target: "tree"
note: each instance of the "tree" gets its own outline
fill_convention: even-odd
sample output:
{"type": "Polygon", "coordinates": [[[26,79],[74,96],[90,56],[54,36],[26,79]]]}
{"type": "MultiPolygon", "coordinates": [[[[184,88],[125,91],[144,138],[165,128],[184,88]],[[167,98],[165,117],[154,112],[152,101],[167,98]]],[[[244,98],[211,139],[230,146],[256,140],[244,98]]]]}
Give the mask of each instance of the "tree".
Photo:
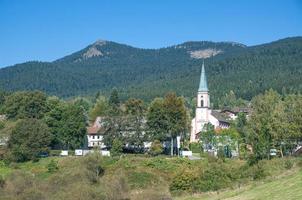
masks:
{"type": "Polygon", "coordinates": [[[218,148],[217,147],[217,139],[216,134],[214,129],[214,125],[210,124],[212,123],[208,123],[203,126],[203,129],[199,136],[201,141],[202,141],[203,147],[203,148],[208,149],[218,148]]]}
{"type": "Polygon", "coordinates": [[[5,107],[4,111],[8,118],[12,119],[16,119],[33,118],[40,119],[43,117],[46,110],[47,109],[46,104],[46,95],[43,93],[39,91],[35,91],[33,92],[17,92],[13,93],[5,98],[4,109],[5,107]]]}
{"type": "Polygon", "coordinates": [[[139,99],[135,99],[131,98],[125,102],[126,122],[126,129],[128,132],[125,138],[128,144],[132,145],[139,150],[143,147],[144,143],[145,140],[146,142],[146,134],[144,133],[145,129],[144,125],[145,107],[143,101],[139,99]]]}
{"type": "Polygon", "coordinates": [[[25,119],[18,121],[13,130],[8,142],[9,157],[8,158],[12,161],[21,162],[29,160],[35,160],[39,158],[40,154],[48,151],[51,140],[51,134],[46,124],[39,120],[35,119],[25,119]]]}
{"type": "Polygon", "coordinates": [[[122,141],[116,138],[113,140],[111,151],[110,149],[110,152],[112,156],[118,156],[122,153],[123,149],[123,145],[122,141]]]}
{"type": "Polygon", "coordinates": [[[162,141],[168,138],[172,139],[171,140],[171,156],[173,153],[173,147],[174,139],[179,135],[184,135],[188,128],[188,117],[183,97],[177,97],[175,93],[168,93],[164,99],[155,99],[151,104],[148,111],[147,118],[148,132],[152,137],[154,139],[158,139],[162,141]]]}
{"type": "Polygon", "coordinates": [[[74,99],[73,103],[77,106],[82,107],[85,111],[86,112],[88,113],[89,109],[90,111],[91,106],[91,102],[86,98],[80,97],[76,97],[78,98],[74,99]]]}
{"type": "Polygon", "coordinates": [[[84,143],[84,137],[86,137],[87,130],[86,129],[87,122],[87,118],[85,115],[84,109],[83,108],[73,104],[67,104],[64,110],[62,117],[63,122],[62,131],[60,136],[63,146],[73,149],[82,147],[84,143]]]}
{"type": "Polygon", "coordinates": [[[115,88],[114,88],[111,93],[110,96],[109,100],[109,104],[112,106],[116,106],[115,107],[119,106],[120,102],[118,92],[119,91],[115,88]]]}
{"type": "Polygon", "coordinates": [[[52,146],[54,147],[58,146],[61,148],[69,148],[73,149],[81,147],[84,143],[84,139],[86,135],[86,128],[87,118],[84,109],[80,106],[76,105],[72,103],[58,102],[60,103],[55,104],[51,110],[46,114],[44,120],[49,127],[52,134],[52,146]]]}
{"type": "Polygon", "coordinates": [[[276,146],[279,146],[282,157],[283,155],[283,149],[291,151],[298,142],[301,141],[302,135],[302,107],[301,109],[302,103],[302,95],[292,95],[294,94],[285,96],[284,101],[279,101],[275,108],[274,112],[271,113],[274,119],[270,124],[270,130],[276,139],[276,146]]]}
{"type": "Polygon", "coordinates": [[[276,119],[273,114],[277,106],[281,99],[280,95],[276,91],[270,90],[264,93],[257,96],[252,99],[252,113],[249,120],[249,124],[250,133],[248,137],[249,141],[253,148],[254,156],[255,161],[265,158],[269,158],[269,154],[271,147],[275,146],[278,139],[278,135],[273,132],[271,128],[272,124],[276,119]]]}
{"type": "Polygon", "coordinates": [[[166,116],[167,122],[167,130],[171,139],[171,155],[173,155],[173,151],[174,147],[173,148],[174,139],[179,135],[184,135],[186,130],[188,129],[188,125],[187,114],[184,102],[184,99],[181,97],[177,97],[175,93],[168,93],[165,98],[164,101],[164,111],[166,116]]]}
{"type": "Polygon", "coordinates": [[[91,120],[95,120],[97,118],[95,117],[101,116],[105,116],[109,115],[110,107],[108,101],[105,97],[101,96],[96,100],[96,102],[89,115],[91,120]]]}
{"type": "Polygon", "coordinates": [[[247,123],[246,114],[242,112],[238,113],[238,116],[235,122],[235,125],[236,129],[240,135],[241,138],[243,142],[246,142],[246,129],[247,123]]]}
{"type": "Polygon", "coordinates": [[[168,128],[168,124],[167,117],[165,113],[164,104],[164,100],[161,98],[155,98],[151,103],[148,109],[147,116],[147,133],[152,140],[156,140],[163,141],[167,138],[168,128]]]}
{"type": "Polygon", "coordinates": [[[1,90],[0,91],[0,113],[4,112],[3,111],[3,109],[5,101],[6,96],[10,95],[6,92],[1,90]]]}

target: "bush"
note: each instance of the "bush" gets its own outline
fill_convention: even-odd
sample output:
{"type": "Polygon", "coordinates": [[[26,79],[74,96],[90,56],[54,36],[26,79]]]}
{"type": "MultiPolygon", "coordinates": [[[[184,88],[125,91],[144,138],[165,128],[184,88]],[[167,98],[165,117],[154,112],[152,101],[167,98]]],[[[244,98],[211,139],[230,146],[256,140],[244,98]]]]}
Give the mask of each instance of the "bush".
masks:
{"type": "Polygon", "coordinates": [[[297,163],[297,166],[301,168],[302,168],[302,159],[299,159],[297,163]]]}
{"type": "Polygon", "coordinates": [[[121,155],[123,148],[123,144],[120,140],[116,138],[116,139],[113,140],[112,147],[110,151],[111,155],[113,156],[117,156],[121,155]]]}
{"type": "Polygon", "coordinates": [[[162,143],[158,140],[154,140],[156,141],[153,141],[150,149],[149,154],[153,156],[156,156],[162,153],[163,153],[163,147],[162,143]]]}
{"type": "Polygon", "coordinates": [[[288,159],[286,159],[284,165],[285,169],[289,170],[290,169],[293,167],[294,163],[292,160],[288,159]]]}
{"type": "Polygon", "coordinates": [[[193,190],[193,185],[196,179],[195,175],[191,172],[190,172],[185,171],[180,174],[177,175],[173,178],[169,188],[171,189],[169,190],[173,192],[177,191],[181,191],[192,192],[193,190]]]}
{"type": "Polygon", "coordinates": [[[2,121],[0,121],[0,130],[4,128],[5,128],[5,123],[2,121]]]}
{"type": "Polygon", "coordinates": [[[257,180],[265,178],[268,174],[268,173],[265,169],[263,162],[258,162],[258,163],[248,168],[248,176],[254,180],[257,180]]]}
{"type": "Polygon", "coordinates": [[[218,158],[224,161],[225,160],[225,156],[224,149],[225,148],[221,147],[218,149],[217,156],[218,158]]]}
{"type": "Polygon", "coordinates": [[[86,168],[86,175],[88,179],[91,183],[97,183],[99,180],[100,176],[102,176],[104,172],[104,170],[101,164],[102,162],[102,157],[99,152],[95,152],[87,155],[84,160],[84,164],[86,168]]]}
{"type": "Polygon", "coordinates": [[[60,156],[61,150],[50,150],[50,154],[48,155],[53,156],[60,156]]]}
{"type": "Polygon", "coordinates": [[[48,165],[47,166],[48,172],[51,173],[55,172],[59,169],[58,164],[58,162],[52,159],[48,165]]]}
{"type": "Polygon", "coordinates": [[[3,188],[5,184],[5,181],[3,177],[1,175],[0,178],[0,188],[3,188]]]}
{"type": "Polygon", "coordinates": [[[190,143],[189,147],[192,152],[195,153],[201,153],[202,152],[201,145],[200,143],[190,143]]]}
{"type": "Polygon", "coordinates": [[[126,177],[123,171],[115,171],[114,175],[110,176],[105,176],[102,178],[102,182],[104,186],[105,190],[105,200],[129,200],[129,186],[128,186],[126,177]]]}
{"type": "Polygon", "coordinates": [[[204,192],[209,191],[215,191],[220,189],[225,188],[230,186],[232,182],[230,173],[229,171],[223,164],[221,165],[217,163],[215,164],[213,163],[209,168],[204,171],[204,172],[199,178],[195,184],[195,190],[204,192]]]}

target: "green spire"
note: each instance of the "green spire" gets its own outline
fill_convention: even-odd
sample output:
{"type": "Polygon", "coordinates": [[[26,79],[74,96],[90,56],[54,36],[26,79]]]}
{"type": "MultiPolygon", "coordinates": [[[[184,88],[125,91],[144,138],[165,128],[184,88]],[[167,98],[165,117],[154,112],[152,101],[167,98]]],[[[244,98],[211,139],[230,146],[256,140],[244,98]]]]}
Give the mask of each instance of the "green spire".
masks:
{"type": "Polygon", "coordinates": [[[206,92],[208,91],[207,82],[205,71],[204,64],[204,63],[203,61],[202,68],[200,78],[199,88],[198,91],[201,92],[206,92]]]}

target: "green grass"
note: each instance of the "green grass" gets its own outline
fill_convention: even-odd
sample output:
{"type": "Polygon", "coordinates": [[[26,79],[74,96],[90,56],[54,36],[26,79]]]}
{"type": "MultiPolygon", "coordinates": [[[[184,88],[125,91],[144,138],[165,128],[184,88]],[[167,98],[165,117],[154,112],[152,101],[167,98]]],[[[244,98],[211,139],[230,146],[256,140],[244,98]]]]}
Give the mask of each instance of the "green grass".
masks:
{"type": "MultiPolygon", "coordinates": [[[[245,161],[227,159],[223,162],[212,159],[191,160],[182,158],[138,156],[134,155],[125,155],[120,158],[103,157],[101,162],[105,172],[99,184],[89,184],[85,170],[85,158],[81,157],[57,157],[43,158],[36,162],[14,163],[7,165],[0,161],[0,175],[7,179],[18,188],[19,185],[23,186],[19,179],[14,182],[15,176],[9,176],[17,171],[22,171],[32,175],[32,180],[38,187],[37,191],[42,191],[43,195],[50,195],[52,199],[63,199],[76,197],[80,194],[90,194],[88,190],[93,194],[98,195],[106,190],[111,188],[114,195],[115,193],[115,187],[120,188],[124,183],[128,189],[132,200],[145,199],[149,196],[160,194],[170,197],[169,185],[173,182],[174,178],[185,172],[196,175],[204,170],[216,165],[220,166],[224,165],[224,169],[230,168],[233,173],[239,167],[244,165],[245,161]],[[58,162],[59,170],[52,173],[48,172],[47,166],[53,158],[58,162]],[[52,189],[58,192],[57,196],[52,194],[52,189]]],[[[210,192],[188,196],[188,193],[172,193],[172,195],[184,195],[181,197],[175,197],[172,199],[181,200],[222,199],[236,200],[239,199],[246,199],[250,200],[257,199],[302,199],[302,174],[302,170],[299,171],[298,163],[302,164],[297,158],[290,158],[291,161],[296,163],[289,171],[285,167],[286,160],[282,159],[265,160],[261,162],[267,176],[263,179],[254,181],[251,179],[234,182],[224,189],[217,192],[210,192]],[[238,187],[239,182],[243,185],[240,189],[229,189],[238,187]]],[[[93,199],[89,195],[86,199],[93,199]]]]}
{"type": "Polygon", "coordinates": [[[225,191],[217,193],[208,193],[194,196],[186,197],[180,197],[175,200],[205,200],[209,199],[214,200],[257,200],[285,200],[283,199],[292,200],[298,200],[302,199],[302,169],[291,173],[290,175],[285,175],[279,178],[270,179],[263,182],[257,182],[239,189],[225,191]]]}
{"type": "Polygon", "coordinates": [[[63,158],[55,157],[48,158],[45,158],[41,159],[37,162],[32,162],[32,161],[21,163],[12,163],[9,165],[5,165],[3,161],[0,161],[0,176],[1,174],[4,178],[5,177],[12,173],[13,171],[18,170],[19,170],[32,173],[33,174],[37,177],[43,179],[47,178],[50,174],[49,172],[48,174],[48,170],[47,166],[52,159],[59,160],[63,158]]]}

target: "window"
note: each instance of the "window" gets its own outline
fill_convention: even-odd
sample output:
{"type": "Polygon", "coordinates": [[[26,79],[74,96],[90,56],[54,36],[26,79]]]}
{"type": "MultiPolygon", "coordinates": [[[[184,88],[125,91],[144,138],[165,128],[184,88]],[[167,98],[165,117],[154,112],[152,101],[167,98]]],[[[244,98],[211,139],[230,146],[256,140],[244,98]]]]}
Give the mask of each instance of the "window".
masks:
{"type": "Polygon", "coordinates": [[[204,100],[202,98],[201,103],[201,107],[204,107],[204,100]]]}
{"type": "Polygon", "coordinates": [[[93,139],[95,139],[95,136],[93,136],[93,139]]]}

